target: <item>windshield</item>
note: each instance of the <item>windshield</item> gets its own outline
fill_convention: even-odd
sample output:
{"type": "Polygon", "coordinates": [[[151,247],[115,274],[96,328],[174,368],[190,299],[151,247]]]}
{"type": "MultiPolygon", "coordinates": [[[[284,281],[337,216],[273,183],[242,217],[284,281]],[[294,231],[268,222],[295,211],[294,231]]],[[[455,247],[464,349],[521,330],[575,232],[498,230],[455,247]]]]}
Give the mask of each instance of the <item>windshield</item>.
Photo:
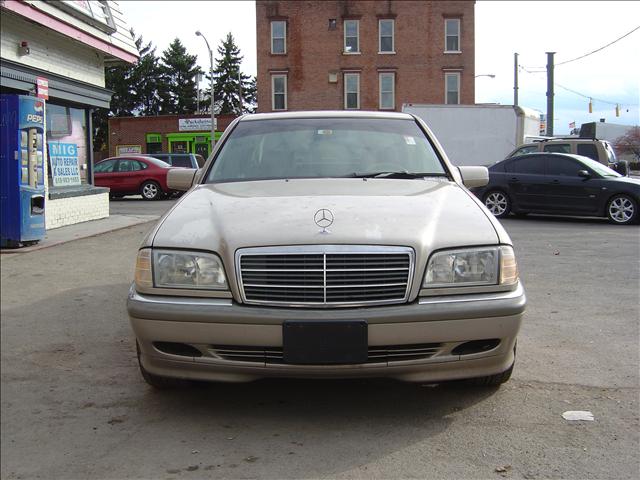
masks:
{"type": "Polygon", "coordinates": [[[425,176],[445,176],[445,170],[440,159],[424,134],[412,119],[354,118],[302,118],[298,119],[272,119],[240,122],[226,140],[207,177],[207,183],[292,178],[352,177],[379,176],[383,178],[421,178],[425,176]]]}
{"type": "Polygon", "coordinates": [[[586,157],[579,157],[579,161],[580,161],[594,171],[600,175],[606,177],[621,177],[622,175],[608,167],[594,160],[590,159],[586,157]]]}

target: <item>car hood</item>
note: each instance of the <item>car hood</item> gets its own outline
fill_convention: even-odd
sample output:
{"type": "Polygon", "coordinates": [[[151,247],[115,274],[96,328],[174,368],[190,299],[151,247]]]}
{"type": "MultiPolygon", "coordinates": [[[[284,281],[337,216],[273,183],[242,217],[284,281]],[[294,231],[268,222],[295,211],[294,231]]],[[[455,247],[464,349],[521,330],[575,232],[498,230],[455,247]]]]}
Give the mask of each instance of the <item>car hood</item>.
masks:
{"type": "Polygon", "coordinates": [[[499,236],[490,217],[469,192],[450,180],[437,178],[422,180],[370,179],[306,179],[257,181],[199,185],[186,194],[165,216],[149,238],[154,248],[174,248],[213,251],[221,256],[228,273],[232,278],[235,252],[238,248],[289,245],[343,244],[409,246],[416,252],[416,273],[423,271],[429,254],[436,249],[500,243],[499,236]],[[321,209],[331,210],[334,222],[324,230],[315,223],[314,216],[321,209]]]}

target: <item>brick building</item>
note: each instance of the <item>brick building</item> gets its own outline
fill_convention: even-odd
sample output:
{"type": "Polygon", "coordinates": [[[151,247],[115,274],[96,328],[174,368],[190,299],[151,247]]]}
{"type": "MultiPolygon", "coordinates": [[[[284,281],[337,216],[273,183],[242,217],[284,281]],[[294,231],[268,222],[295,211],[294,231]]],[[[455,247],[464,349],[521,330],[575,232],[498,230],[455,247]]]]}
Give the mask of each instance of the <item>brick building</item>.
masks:
{"type": "MultiPolygon", "coordinates": [[[[114,117],[109,119],[108,141],[109,147],[108,156],[115,156],[128,153],[159,153],[163,152],[182,153],[194,153],[199,154],[206,158],[210,154],[211,119],[209,115],[163,115],[159,116],[131,117],[114,117]]],[[[216,115],[216,139],[220,138],[221,134],[236,117],[235,115],[216,115]]]]}
{"type": "Polygon", "coordinates": [[[475,47],[474,34],[474,1],[356,1],[352,0],[312,1],[257,0],[256,5],[257,39],[257,73],[258,111],[341,109],[384,110],[400,110],[403,103],[456,104],[474,104],[475,47]]]}

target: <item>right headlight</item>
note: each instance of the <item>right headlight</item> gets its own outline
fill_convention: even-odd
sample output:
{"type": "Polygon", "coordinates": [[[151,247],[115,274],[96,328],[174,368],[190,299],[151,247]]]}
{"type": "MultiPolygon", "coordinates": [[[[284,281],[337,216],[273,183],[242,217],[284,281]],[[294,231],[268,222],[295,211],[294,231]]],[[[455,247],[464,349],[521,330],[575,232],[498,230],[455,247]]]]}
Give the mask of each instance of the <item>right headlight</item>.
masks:
{"type": "Polygon", "coordinates": [[[518,280],[518,271],[514,253],[511,246],[495,246],[463,249],[447,250],[436,252],[429,258],[423,283],[423,288],[461,287],[468,286],[499,285],[514,285],[518,280]]]}

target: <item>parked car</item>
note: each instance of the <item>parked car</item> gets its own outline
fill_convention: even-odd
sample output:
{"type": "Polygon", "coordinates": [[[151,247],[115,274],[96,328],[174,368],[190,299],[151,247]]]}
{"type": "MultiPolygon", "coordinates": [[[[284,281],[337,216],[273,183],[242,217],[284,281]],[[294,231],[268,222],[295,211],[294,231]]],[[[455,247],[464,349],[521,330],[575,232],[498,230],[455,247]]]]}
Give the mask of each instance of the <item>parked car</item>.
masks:
{"type": "Polygon", "coordinates": [[[584,156],[554,153],[542,154],[538,153],[522,155],[504,160],[489,167],[489,182],[486,186],[473,190],[493,215],[499,218],[506,217],[510,212],[519,213],[543,213],[607,217],[613,224],[630,224],[638,220],[638,207],[640,199],[640,180],[623,176],[598,162],[584,156]]]}
{"type": "Polygon", "coordinates": [[[125,156],[108,158],[95,164],[94,171],[95,185],[110,188],[110,196],[119,197],[126,195],[140,194],[145,200],[155,200],[175,192],[167,186],[167,174],[173,168],[166,163],[155,158],[141,155],[129,155],[125,156]]]}
{"type": "Polygon", "coordinates": [[[515,359],[515,344],[526,302],[510,238],[500,224],[467,188],[487,183],[487,167],[453,167],[423,121],[409,114],[374,112],[299,112],[243,116],[232,123],[202,171],[175,169],[168,173],[171,188],[188,190],[145,239],[140,247],[127,304],[131,324],[136,337],[140,370],[146,382],[157,387],[181,385],[185,380],[248,381],[263,377],[390,377],[415,383],[471,378],[483,385],[500,385],[510,377],[515,359]]]}
{"type": "Polygon", "coordinates": [[[163,161],[175,167],[193,168],[197,169],[203,166],[205,161],[202,155],[190,153],[182,154],[184,153],[157,153],[155,154],[148,154],[148,155],[163,161]]]}
{"type": "Polygon", "coordinates": [[[613,148],[608,141],[587,138],[571,137],[563,138],[550,138],[521,145],[504,158],[510,158],[529,153],[562,153],[580,155],[590,158],[612,169],[625,176],[629,176],[629,166],[627,161],[618,161],[613,148]]]}

